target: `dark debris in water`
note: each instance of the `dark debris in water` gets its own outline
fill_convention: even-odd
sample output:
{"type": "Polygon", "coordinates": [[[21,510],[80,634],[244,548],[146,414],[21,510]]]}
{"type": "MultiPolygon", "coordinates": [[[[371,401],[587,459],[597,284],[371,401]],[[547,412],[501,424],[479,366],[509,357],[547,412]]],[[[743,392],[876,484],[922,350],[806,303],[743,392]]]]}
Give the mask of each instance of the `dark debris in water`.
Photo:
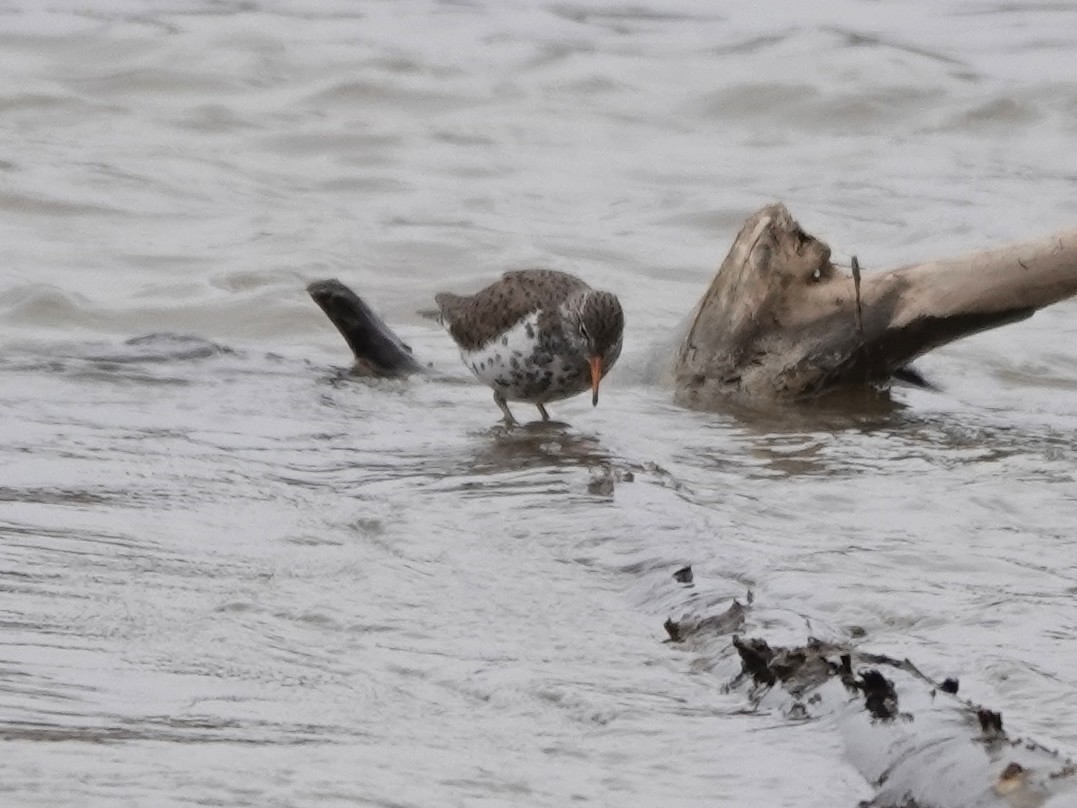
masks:
{"type": "Polygon", "coordinates": [[[587,485],[587,489],[590,494],[603,497],[612,497],[617,484],[635,482],[635,475],[632,471],[616,469],[608,464],[604,464],[591,470],[591,477],[587,485]]]}
{"type": "Polygon", "coordinates": [[[733,644],[740,657],[742,666],[741,677],[750,678],[756,685],[770,687],[780,683],[796,697],[819,687],[832,677],[839,676],[848,690],[862,694],[866,710],[877,720],[891,720],[900,716],[898,708],[898,695],[893,683],[876,668],[865,669],[857,676],[853,670],[853,656],[839,646],[812,640],[807,645],[790,648],[772,648],[763,638],[750,638],[746,640],[734,635],[733,644]]]}
{"type": "Polygon", "coordinates": [[[732,642],[740,657],[742,666],[742,673],[752,679],[755,683],[765,686],[773,686],[778,680],[777,676],[770,668],[770,663],[774,657],[774,652],[766,641],[758,638],[751,638],[745,641],[738,636],[734,636],[732,642]]]}
{"type": "Polygon", "coordinates": [[[977,717],[982,734],[986,738],[995,738],[1004,734],[1002,717],[1000,713],[984,708],[980,708],[977,713],[977,717]]]}
{"type": "Polygon", "coordinates": [[[692,585],[694,578],[691,565],[688,565],[677,570],[673,573],[673,577],[676,582],[687,585],[692,585]]]}
{"type": "Polygon", "coordinates": [[[687,639],[705,638],[732,634],[742,627],[746,619],[747,608],[734,598],[731,605],[722,613],[701,618],[684,618],[678,622],[670,618],[665,621],[664,627],[672,642],[681,642],[687,639]]]}
{"type": "Polygon", "coordinates": [[[751,638],[744,640],[734,635],[733,644],[741,659],[742,671],[739,678],[749,678],[757,685],[768,687],[781,683],[794,695],[799,696],[819,686],[840,670],[839,666],[826,657],[837,649],[833,646],[813,641],[804,646],[792,648],[773,648],[761,638],[751,638]]]}
{"type": "Polygon", "coordinates": [[[891,720],[898,716],[898,697],[893,682],[885,677],[877,669],[870,669],[862,673],[858,681],[858,685],[864,696],[865,707],[872,716],[880,720],[891,720]]]}
{"type": "Polygon", "coordinates": [[[680,642],[684,639],[681,633],[680,625],[671,618],[667,618],[663,625],[663,626],[672,642],[680,642]]]}

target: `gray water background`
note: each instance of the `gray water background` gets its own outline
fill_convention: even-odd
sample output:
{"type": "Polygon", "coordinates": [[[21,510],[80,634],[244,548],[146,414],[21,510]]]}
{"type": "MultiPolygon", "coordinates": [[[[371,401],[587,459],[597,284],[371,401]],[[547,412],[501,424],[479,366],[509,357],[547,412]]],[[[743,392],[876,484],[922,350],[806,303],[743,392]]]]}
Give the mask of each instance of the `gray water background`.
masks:
{"type": "Polygon", "coordinates": [[[749,713],[744,690],[723,691],[738,667],[724,640],[692,650],[663,643],[665,617],[714,613],[753,590],[747,633],[795,643],[812,634],[914,659],[932,675],[960,677],[963,693],[1003,711],[1010,729],[1077,752],[1076,307],[1072,302],[935,352],[920,363],[939,391],[896,390],[892,410],[764,417],[683,412],[643,369],[697,300],[746,215],[781,199],[806,228],[870,270],[1032,236],[1077,223],[1077,7],[1065,2],[578,3],[538,2],[20,2],[0,4],[0,806],[495,806],[851,806],[871,793],[827,720],[793,724],[772,709],[749,713]],[[570,270],[620,294],[630,324],[625,354],[595,410],[584,397],[552,408],[561,425],[502,433],[488,391],[467,381],[448,337],[417,315],[439,289],[473,290],[505,268],[539,264],[570,270]],[[339,380],[349,352],[302,286],[334,275],[366,295],[423,358],[461,381],[368,382],[339,380]],[[697,585],[685,590],[670,575],[689,562],[697,585]],[[163,331],[198,339],[126,340],[163,331]]]}

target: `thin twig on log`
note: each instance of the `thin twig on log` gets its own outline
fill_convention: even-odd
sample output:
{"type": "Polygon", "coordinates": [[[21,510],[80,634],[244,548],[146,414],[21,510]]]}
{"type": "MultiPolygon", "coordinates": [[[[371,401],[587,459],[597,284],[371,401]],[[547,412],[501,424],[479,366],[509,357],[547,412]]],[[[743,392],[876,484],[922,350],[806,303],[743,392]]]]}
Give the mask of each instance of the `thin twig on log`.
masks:
{"type": "Polygon", "coordinates": [[[863,338],[864,331],[863,326],[863,319],[861,295],[861,279],[859,262],[857,256],[853,255],[851,259],[851,271],[854,283],[854,287],[856,304],[857,328],[859,335],[863,338]]]}

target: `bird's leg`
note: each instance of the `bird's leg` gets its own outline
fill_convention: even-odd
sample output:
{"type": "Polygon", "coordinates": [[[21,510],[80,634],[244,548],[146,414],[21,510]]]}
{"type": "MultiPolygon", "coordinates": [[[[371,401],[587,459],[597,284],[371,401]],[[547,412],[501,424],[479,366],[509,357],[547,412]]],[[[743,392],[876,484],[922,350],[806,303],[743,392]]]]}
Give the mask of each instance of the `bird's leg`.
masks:
{"type": "Polygon", "coordinates": [[[499,392],[495,391],[494,394],[494,401],[502,412],[505,420],[505,425],[509,427],[513,426],[517,423],[508,407],[506,398],[499,392]]]}
{"type": "Polygon", "coordinates": [[[537,403],[536,405],[544,422],[547,422],[551,419],[543,403],[537,403]]]}

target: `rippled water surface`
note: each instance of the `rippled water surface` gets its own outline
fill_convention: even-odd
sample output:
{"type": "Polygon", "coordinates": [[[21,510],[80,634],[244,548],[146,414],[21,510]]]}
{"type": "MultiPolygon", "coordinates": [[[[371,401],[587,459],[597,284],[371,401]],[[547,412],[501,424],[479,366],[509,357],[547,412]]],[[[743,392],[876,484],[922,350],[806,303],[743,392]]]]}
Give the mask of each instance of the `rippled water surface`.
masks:
{"type": "Polygon", "coordinates": [[[1077,749],[1077,308],[1072,302],[936,352],[920,363],[938,390],[895,390],[893,406],[775,414],[683,412],[645,369],[697,299],[746,215],[777,198],[842,258],[855,252],[868,270],[1044,233],[1077,222],[1077,10],[1070,3],[864,2],[787,3],[327,2],[22,2],[0,5],[0,804],[16,806],[213,805],[852,806],[872,793],[827,720],[792,723],[773,710],[750,711],[743,689],[723,689],[739,668],[725,639],[697,648],[665,644],[665,618],[712,614],[753,591],[746,632],[780,642],[851,639],[961,681],[963,693],[1003,711],[1009,726],[1073,754],[1077,749]],[[630,324],[625,353],[596,410],[583,398],[551,407],[557,423],[504,432],[488,391],[468,382],[448,337],[418,315],[438,289],[473,290],[505,268],[537,264],[572,270],[620,295],[630,324]],[[303,287],[336,276],[363,293],[444,378],[373,382],[342,378],[349,351],[303,287]],[[686,589],[671,574],[690,562],[697,582],[686,589]]]}

